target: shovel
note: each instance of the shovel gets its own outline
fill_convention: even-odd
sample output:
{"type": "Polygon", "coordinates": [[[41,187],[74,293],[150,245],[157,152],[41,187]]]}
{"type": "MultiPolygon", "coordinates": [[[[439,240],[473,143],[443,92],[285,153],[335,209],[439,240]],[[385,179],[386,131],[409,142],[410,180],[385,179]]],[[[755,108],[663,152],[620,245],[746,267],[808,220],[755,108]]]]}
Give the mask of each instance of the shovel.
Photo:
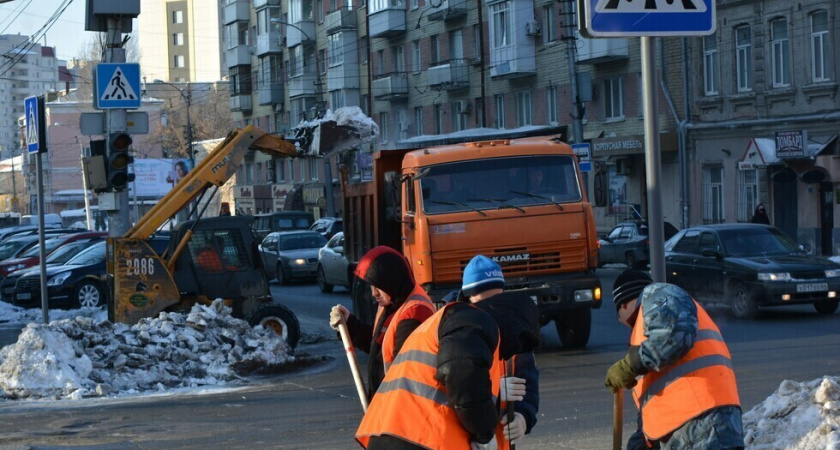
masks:
{"type": "Polygon", "coordinates": [[[365,413],[367,411],[368,401],[356,358],[355,355],[355,351],[351,340],[349,336],[349,332],[346,324],[342,317],[339,327],[339,331],[347,356],[350,367],[363,410],[365,413]]]}
{"type": "Polygon", "coordinates": [[[621,450],[622,448],[623,415],[624,393],[623,389],[619,389],[614,393],[613,416],[613,450],[621,450]]]}

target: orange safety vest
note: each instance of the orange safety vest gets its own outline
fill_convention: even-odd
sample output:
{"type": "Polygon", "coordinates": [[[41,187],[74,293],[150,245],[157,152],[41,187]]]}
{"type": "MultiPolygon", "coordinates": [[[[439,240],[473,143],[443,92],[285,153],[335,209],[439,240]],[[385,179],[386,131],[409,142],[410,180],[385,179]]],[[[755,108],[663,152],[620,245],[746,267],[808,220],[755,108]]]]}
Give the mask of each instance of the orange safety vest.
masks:
{"type": "MultiPolygon", "coordinates": [[[[448,405],[445,386],[435,379],[439,346],[438,333],[440,322],[446,310],[453,304],[448,304],[441,309],[417,328],[406,341],[372,400],[356,434],[357,441],[366,449],[371,436],[391,435],[427,449],[470,450],[470,436],[460,423],[454,409],[448,405]]],[[[501,377],[504,371],[504,361],[500,360],[497,344],[489,374],[494,398],[498,399],[501,377]]],[[[500,450],[509,448],[504,439],[498,440],[499,426],[496,433],[500,450]]]]}
{"type": "MultiPolygon", "coordinates": [[[[414,307],[429,308],[431,313],[435,313],[435,307],[423,288],[419,286],[415,286],[414,290],[410,293],[407,299],[394,314],[389,324],[383,326],[383,330],[381,331],[384,335],[381,347],[382,354],[385,371],[387,371],[394,359],[395,355],[395,350],[396,333],[397,327],[409,310],[414,307]]],[[[379,307],[377,313],[374,324],[378,323],[385,308],[379,307]]]]}
{"type": "MultiPolygon", "coordinates": [[[[649,440],[659,440],[694,418],[711,409],[724,406],[740,406],[737,384],[731,362],[731,356],[718,328],[702,307],[695,301],[698,319],[698,328],[695,342],[691,350],[674,364],[658,372],[647,373],[633,389],[634,399],[641,412],[643,432],[649,440]]],[[[647,338],[644,334],[643,313],[640,306],[639,315],[632,332],[630,346],[640,346],[647,338]]]]}

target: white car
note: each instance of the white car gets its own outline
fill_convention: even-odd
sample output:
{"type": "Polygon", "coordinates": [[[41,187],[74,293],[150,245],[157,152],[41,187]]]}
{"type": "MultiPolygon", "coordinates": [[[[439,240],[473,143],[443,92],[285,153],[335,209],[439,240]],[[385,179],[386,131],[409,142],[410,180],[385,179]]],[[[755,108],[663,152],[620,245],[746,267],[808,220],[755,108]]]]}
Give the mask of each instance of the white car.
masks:
{"type": "Polygon", "coordinates": [[[322,293],[331,293],[336,285],[350,288],[351,274],[347,273],[349,264],[344,252],[344,237],[343,232],[337,232],[318,253],[317,283],[322,293]]]}

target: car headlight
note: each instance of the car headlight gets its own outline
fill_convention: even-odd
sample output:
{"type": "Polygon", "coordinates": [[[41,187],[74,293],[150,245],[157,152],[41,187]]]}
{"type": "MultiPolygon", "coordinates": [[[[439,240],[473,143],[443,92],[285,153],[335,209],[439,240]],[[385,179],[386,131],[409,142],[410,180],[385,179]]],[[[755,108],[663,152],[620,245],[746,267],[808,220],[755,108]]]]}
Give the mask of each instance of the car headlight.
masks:
{"type": "Polygon", "coordinates": [[[839,277],[840,277],[840,269],[832,269],[830,270],[825,270],[825,274],[826,278],[839,277]]]}
{"type": "Polygon", "coordinates": [[[26,265],[21,263],[9,267],[7,268],[9,272],[21,269],[26,267],[26,265]]]}
{"type": "Polygon", "coordinates": [[[781,272],[779,273],[759,273],[757,278],[761,281],[792,281],[791,273],[781,272]]]}
{"type": "Polygon", "coordinates": [[[305,265],[306,263],[306,259],[302,258],[298,258],[293,261],[293,263],[296,265],[305,265]]]}
{"type": "Polygon", "coordinates": [[[46,284],[48,286],[58,286],[62,284],[69,278],[70,274],[70,272],[63,272],[49,279],[46,284]]]}

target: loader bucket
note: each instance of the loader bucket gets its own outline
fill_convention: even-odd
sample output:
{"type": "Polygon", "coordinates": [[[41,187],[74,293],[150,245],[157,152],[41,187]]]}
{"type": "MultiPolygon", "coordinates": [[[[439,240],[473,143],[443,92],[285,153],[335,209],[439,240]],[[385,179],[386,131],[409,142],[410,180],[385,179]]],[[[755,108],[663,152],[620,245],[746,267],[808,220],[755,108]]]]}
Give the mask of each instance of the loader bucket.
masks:
{"type": "Polygon", "coordinates": [[[339,109],[334,113],[328,110],[324,118],[309,122],[303,122],[297,128],[297,135],[301,139],[300,146],[306,156],[322,156],[351,149],[370,141],[379,134],[379,129],[373,120],[363,114],[358,107],[344,107],[339,109]]]}

